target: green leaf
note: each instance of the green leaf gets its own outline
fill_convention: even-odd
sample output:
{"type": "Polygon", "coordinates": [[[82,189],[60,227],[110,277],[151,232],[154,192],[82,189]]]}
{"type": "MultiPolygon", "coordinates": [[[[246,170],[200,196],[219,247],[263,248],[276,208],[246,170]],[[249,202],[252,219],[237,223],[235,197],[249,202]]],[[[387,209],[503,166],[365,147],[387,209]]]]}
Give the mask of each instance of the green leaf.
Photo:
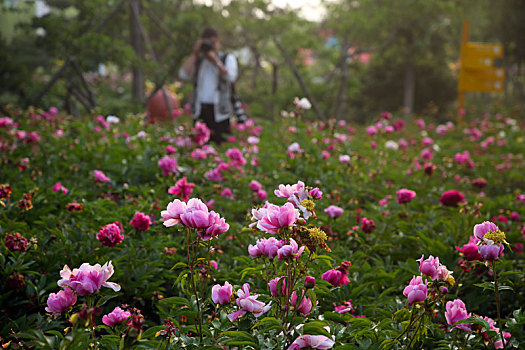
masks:
{"type": "Polygon", "coordinates": [[[189,301],[187,299],[179,297],[171,297],[167,298],[160,300],[160,303],[168,305],[181,305],[188,306],[189,308],[190,304],[189,301]]]}
{"type": "Polygon", "coordinates": [[[303,334],[314,335],[324,335],[328,337],[332,337],[331,336],[330,332],[323,328],[328,326],[329,325],[324,322],[320,321],[313,321],[308,323],[303,326],[303,334]]]}

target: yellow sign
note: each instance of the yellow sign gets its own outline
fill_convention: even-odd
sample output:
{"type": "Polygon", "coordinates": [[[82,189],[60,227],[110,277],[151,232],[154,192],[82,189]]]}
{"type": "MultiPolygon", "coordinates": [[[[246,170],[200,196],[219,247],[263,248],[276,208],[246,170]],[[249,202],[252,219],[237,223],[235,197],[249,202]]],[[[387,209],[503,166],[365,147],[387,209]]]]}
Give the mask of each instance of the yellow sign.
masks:
{"type": "Polygon", "coordinates": [[[502,68],[492,68],[482,69],[484,70],[478,69],[470,69],[466,68],[461,71],[465,78],[494,79],[492,80],[504,81],[505,77],[505,70],[502,68]]]}
{"type": "Polygon", "coordinates": [[[461,48],[462,56],[466,56],[483,57],[492,58],[503,57],[503,46],[500,44],[481,43],[473,42],[468,42],[465,44],[463,44],[461,48]]]}
{"type": "Polygon", "coordinates": [[[503,80],[484,79],[477,77],[467,77],[463,79],[460,79],[459,84],[459,90],[462,91],[490,92],[498,92],[500,93],[504,91],[504,84],[503,80]]]}
{"type": "Polygon", "coordinates": [[[504,86],[505,72],[503,68],[494,68],[494,59],[499,58],[503,56],[503,46],[499,44],[481,43],[467,42],[461,45],[461,65],[458,88],[459,92],[503,92],[504,86]]]}

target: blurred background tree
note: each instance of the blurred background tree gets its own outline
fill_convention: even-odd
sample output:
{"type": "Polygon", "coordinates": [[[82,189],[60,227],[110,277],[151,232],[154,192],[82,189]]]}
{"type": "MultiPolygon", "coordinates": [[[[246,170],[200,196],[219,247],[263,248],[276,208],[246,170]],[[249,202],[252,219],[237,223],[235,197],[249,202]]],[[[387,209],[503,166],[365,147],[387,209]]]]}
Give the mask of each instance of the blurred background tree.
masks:
{"type": "MultiPolygon", "coordinates": [[[[240,63],[240,77],[237,87],[252,116],[274,118],[297,96],[310,96],[318,110],[309,112],[310,117],[333,116],[339,119],[360,119],[384,110],[393,111],[442,113],[455,102],[461,23],[465,18],[471,19],[471,38],[475,41],[502,42],[505,47],[504,65],[507,71],[507,97],[523,101],[524,92],[525,28],[525,0],[507,0],[499,2],[468,0],[343,0],[327,2],[325,16],[318,21],[309,21],[290,8],[279,8],[270,0],[153,0],[149,1],[129,0],[54,0],[40,1],[2,0],[0,14],[0,104],[13,103],[26,106],[36,102],[43,107],[54,105],[76,114],[85,110],[124,115],[131,112],[144,112],[144,79],[158,87],[175,82],[183,60],[189,54],[203,27],[213,24],[221,33],[224,51],[235,54],[240,63]],[[135,2],[140,26],[134,25],[132,6],[135,2]],[[35,16],[37,6],[48,8],[40,17],[35,16]],[[58,72],[60,77],[46,92],[46,88],[58,72]]],[[[192,89],[191,83],[180,90],[184,96],[192,89]]]]}

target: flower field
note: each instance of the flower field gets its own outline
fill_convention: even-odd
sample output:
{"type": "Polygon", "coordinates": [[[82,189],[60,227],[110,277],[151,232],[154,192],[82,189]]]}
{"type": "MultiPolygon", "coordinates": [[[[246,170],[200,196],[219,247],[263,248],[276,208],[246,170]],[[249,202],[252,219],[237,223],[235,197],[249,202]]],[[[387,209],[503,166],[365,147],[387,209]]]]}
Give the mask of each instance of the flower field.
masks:
{"type": "Polygon", "coordinates": [[[87,116],[79,121],[56,110],[9,110],[11,117],[0,117],[1,172],[0,177],[0,305],[0,343],[7,349],[126,349],[130,348],[187,349],[466,349],[525,348],[525,261],[523,251],[525,240],[525,127],[522,109],[468,110],[462,124],[383,113],[366,125],[351,125],[343,121],[309,122],[300,103],[281,120],[237,123],[228,142],[221,145],[208,144],[209,129],[184,114],[168,125],[151,123],[139,116],[87,116]]]}

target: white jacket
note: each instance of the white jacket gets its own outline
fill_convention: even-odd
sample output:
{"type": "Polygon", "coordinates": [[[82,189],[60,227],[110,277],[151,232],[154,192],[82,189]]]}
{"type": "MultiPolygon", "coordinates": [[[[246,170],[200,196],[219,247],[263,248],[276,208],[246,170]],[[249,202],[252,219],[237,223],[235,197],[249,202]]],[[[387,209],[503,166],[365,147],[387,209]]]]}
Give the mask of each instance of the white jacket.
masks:
{"type": "MultiPolygon", "coordinates": [[[[231,114],[222,114],[218,112],[219,96],[218,85],[219,87],[219,71],[217,67],[207,59],[202,59],[198,73],[196,88],[194,92],[195,96],[195,112],[194,119],[201,115],[201,103],[210,104],[215,104],[215,122],[221,122],[231,117],[231,114]]],[[[225,62],[225,66],[227,70],[227,79],[232,83],[236,81],[238,74],[238,66],[236,58],[231,54],[227,54],[225,62]]],[[[186,81],[191,81],[193,76],[190,76],[181,68],[179,71],[179,78],[186,81]]],[[[218,57],[222,57],[221,53],[218,57]]]]}

